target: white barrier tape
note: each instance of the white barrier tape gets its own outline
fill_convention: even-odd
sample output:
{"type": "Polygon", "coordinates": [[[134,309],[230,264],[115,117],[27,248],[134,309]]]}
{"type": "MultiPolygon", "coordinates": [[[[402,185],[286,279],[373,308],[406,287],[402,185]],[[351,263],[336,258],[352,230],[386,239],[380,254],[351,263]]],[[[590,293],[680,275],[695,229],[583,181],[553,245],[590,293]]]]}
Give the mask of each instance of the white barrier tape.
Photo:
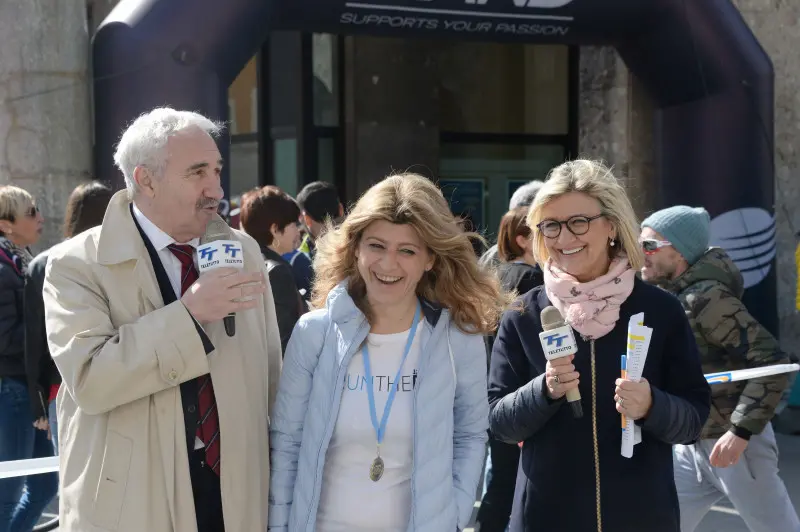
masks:
{"type": "MultiPolygon", "coordinates": [[[[4,462],[0,462],[0,479],[55,472],[59,471],[59,456],[4,462]]],[[[792,372],[800,370],[800,364],[783,364],[758,368],[708,374],[704,375],[710,384],[743,380],[782,373],[792,372]]]]}
{"type": "Polygon", "coordinates": [[[714,373],[706,374],[705,377],[709,384],[727,383],[764,377],[780,374],[794,372],[800,370],[800,365],[796,364],[778,364],[763,367],[714,373]]]}
{"type": "Polygon", "coordinates": [[[0,479],[55,472],[59,470],[59,456],[53,456],[51,457],[13,461],[0,462],[0,479]]]}

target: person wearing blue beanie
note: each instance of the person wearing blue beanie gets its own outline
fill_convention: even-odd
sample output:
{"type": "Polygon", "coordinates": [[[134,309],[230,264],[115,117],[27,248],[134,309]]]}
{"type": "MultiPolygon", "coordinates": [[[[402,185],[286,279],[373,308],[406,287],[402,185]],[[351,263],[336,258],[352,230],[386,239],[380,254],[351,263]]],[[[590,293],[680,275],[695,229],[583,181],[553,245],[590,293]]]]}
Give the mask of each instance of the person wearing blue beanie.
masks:
{"type": "MultiPolygon", "coordinates": [[[[704,426],[699,439],[692,445],[674,445],[673,466],[679,503],[682,532],[693,532],[708,512],[713,500],[727,496],[751,530],[800,530],[800,520],[778,472],[777,442],[770,422],[789,382],[786,373],[754,380],[714,385],[712,389],[712,413],[704,426]],[[758,478],[758,497],[752,497],[753,478],[758,478]]],[[[654,213],[642,222],[640,240],[645,256],[642,279],[660,286],[677,297],[683,306],[695,336],[704,372],[716,372],[789,363],[789,359],[776,340],[747,310],[742,301],[744,282],[740,271],[723,248],[709,246],[710,217],[705,209],[685,206],[676,206],[654,213]]]]}
{"type": "Polygon", "coordinates": [[[655,212],[643,221],[641,225],[642,229],[648,227],[664,237],[671,245],[686,261],[690,267],[704,255],[709,246],[710,232],[710,215],[703,207],[691,207],[683,205],[679,205],[655,212]]]}

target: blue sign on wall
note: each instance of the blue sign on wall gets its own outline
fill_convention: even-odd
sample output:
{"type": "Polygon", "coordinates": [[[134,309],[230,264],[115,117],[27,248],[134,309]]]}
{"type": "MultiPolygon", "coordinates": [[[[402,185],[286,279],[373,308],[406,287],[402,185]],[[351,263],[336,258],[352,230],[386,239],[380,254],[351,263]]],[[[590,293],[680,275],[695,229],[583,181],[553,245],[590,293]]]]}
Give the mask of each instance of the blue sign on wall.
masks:
{"type": "Polygon", "coordinates": [[[440,180],[439,185],[445,198],[446,198],[454,215],[471,220],[475,229],[485,227],[484,190],[485,186],[483,180],[476,180],[465,179],[463,180],[440,180]]]}

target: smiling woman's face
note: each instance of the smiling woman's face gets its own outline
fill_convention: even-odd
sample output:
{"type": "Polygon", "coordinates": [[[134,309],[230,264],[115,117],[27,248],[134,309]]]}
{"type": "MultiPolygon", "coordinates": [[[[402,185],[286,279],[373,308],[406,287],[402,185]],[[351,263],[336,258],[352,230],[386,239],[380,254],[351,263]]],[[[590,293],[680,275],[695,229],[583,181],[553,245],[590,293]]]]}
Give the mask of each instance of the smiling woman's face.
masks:
{"type": "Polygon", "coordinates": [[[592,197],[581,192],[569,192],[558,197],[543,206],[540,227],[544,234],[545,245],[551,257],[557,266],[577,279],[581,282],[588,282],[606,273],[610,264],[609,251],[609,241],[616,237],[613,225],[602,214],[600,203],[592,197]],[[556,233],[556,223],[560,223],[560,233],[554,237],[548,237],[548,227],[551,235],[556,233]]]}
{"type": "Polygon", "coordinates": [[[395,224],[382,220],[371,223],[364,231],[357,252],[358,270],[366,285],[368,299],[371,306],[382,305],[391,306],[411,302],[416,296],[416,288],[426,270],[432,268],[433,258],[425,244],[412,226],[407,224],[395,224]]]}

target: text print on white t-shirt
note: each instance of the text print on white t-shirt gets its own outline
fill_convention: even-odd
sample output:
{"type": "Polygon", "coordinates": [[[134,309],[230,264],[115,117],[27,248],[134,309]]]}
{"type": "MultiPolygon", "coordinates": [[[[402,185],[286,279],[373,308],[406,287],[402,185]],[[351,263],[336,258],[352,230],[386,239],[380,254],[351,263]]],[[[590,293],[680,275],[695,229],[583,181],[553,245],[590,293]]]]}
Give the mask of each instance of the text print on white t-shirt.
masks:
{"type": "Polygon", "coordinates": [[[326,455],[320,504],[317,513],[316,532],[404,532],[408,526],[411,504],[411,472],[413,468],[413,414],[414,390],[417,384],[420,355],[420,338],[423,327],[419,327],[411,349],[399,377],[397,373],[409,332],[382,335],[370,334],[367,340],[373,377],[371,384],[365,376],[362,349],[358,350],[351,359],[344,377],[344,388],[334,430],[326,455]],[[370,384],[374,387],[377,419],[382,418],[390,389],[394,387],[396,391],[380,453],[385,462],[385,473],[378,483],[369,478],[369,468],[376,456],[376,433],[371,421],[367,390],[370,384]]]}
{"type": "MultiPolygon", "coordinates": [[[[376,375],[372,377],[374,393],[388,393],[393,385],[396,389],[396,393],[411,392],[415,389],[418,376],[418,370],[414,368],[411,374],[402,374],[396,383],[394,380],[396,375],[376,375]]],[[[346,376],[346,386],[348,391],[357,391],[366,393],[367,379],[360,371],[355,373],[348,373],[346,376]]]]}

